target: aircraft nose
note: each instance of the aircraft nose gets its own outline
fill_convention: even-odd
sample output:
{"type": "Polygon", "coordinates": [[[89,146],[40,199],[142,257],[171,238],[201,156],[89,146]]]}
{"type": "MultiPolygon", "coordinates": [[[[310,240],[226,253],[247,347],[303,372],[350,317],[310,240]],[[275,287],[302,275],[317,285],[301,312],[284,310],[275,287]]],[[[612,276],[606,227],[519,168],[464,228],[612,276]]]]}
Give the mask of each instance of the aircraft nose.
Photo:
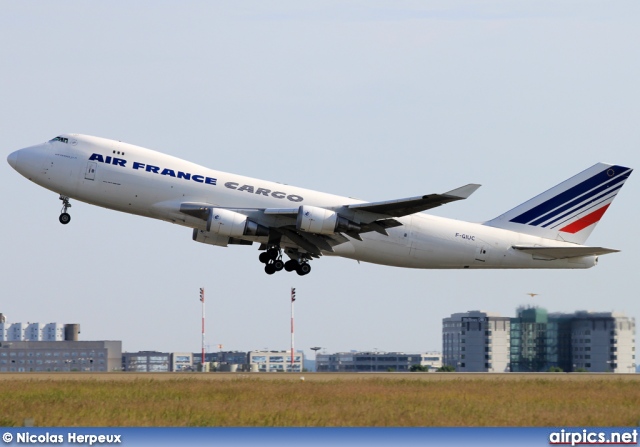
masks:
{"type": "Polygon", "coordinates": [[[7,160],[8,162],[11,167],[17,170],[18,158],[18,151],[15,151],[8,155],[7,160]]]}

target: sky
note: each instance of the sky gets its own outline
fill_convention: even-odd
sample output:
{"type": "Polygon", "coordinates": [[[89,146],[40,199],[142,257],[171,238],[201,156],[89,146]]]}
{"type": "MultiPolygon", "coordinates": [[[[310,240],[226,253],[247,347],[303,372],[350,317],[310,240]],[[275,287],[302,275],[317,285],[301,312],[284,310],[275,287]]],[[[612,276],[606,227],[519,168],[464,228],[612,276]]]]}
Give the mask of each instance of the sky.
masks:
{"type": "Polygon", "coordinates": [[[552,1],[247,1],[25,2],[1,0],[0,5],[0,124],[3,160],[0,164],[0,187],[9,213],[0,231],[0,310],[9,322],[80,323],[82,340],[123,340],[123,351],[153,350],[199,352],[201,348],[201,305],[197,290],[206,288],[206,342],[209,350],[289,349],[290,343],[290,287],[297,288],[295,346],[312,357],[311,346],[323,347],[325,352],[360,350],[420,352],[441,350],[441,321],[452,313],[481,309],[512,317],[519,305],[536,305],[552,311],[616,311],[640,318],[637,269],[640,174],[633,174],[587,242],[591,245],[620,249],[621,253],[602,256],[596,268],[574,271],[510,270],[414,270],[381,266],[332,257],[313,261],[311,274],[303,277],[284,272],[268,277],[259,262],[257,246],[221,248],[192,242],[190,229],[72,201],[72,221],[67,227],[57,223],[61,205],[57,195],[26,180],[3,161],[10,152],[48,140],[61,133],[80,133],[116,139],[173,155],[215,169],[371,201],[379,201],[447,191],[471,182],[484,185],[470,198],[429,211],[433,214],[475,222],[489,220],[600,161],[638,168],[640,139],[640,6],[639,2],[552,1]]]}

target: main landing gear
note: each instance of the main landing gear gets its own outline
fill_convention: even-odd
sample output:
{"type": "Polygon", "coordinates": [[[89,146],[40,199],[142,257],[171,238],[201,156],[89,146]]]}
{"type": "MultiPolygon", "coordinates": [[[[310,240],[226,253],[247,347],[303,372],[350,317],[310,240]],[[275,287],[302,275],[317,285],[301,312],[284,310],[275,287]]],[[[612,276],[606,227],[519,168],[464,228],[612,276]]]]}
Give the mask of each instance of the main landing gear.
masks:
{"type": "Polygon", "coordinates": [[[289,272],[296,271],[298,275],[303,276],[307,274],[311,271],[311,267],[303,257],[300,261],[292,259],[286,262],[282,262],[282,255],[279,247],[271,247],[260,254],[259,257],[260,262],[265,263],[265,272],[270,275],[274,274],[274,273],[283,269],[289,272]]]}
{"type": "Polygon", "coordinates": [[[60,195],[59,199],[63,202],[63,206],[59,218],[60,223],[65,225],[69,223],[71,219],[70,213],[69,215],[66,210],[72,206],[69,201],[69,197],[61,195],[60,195]]]}

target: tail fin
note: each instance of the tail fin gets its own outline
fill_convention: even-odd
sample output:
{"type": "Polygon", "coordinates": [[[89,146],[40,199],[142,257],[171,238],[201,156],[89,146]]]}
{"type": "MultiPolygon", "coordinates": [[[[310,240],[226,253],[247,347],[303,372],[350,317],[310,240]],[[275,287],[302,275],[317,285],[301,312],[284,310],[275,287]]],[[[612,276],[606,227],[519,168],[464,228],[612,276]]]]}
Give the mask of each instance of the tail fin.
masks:
{"type": "Polygon", "coordinates": [[[599,163],[496,218],[484,223],[486,225],[551,239],[583,244],[591,233],[633,170],[622,166],[599,163]]]}

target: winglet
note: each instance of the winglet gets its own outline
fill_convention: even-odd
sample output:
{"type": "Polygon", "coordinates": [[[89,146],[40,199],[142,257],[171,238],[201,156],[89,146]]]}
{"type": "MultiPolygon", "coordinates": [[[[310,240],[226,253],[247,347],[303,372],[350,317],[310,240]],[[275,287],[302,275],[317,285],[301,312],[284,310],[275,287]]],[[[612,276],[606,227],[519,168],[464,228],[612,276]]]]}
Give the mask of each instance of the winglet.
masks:
{"type": "Polygon", "coordinates": [[[469,184],[447,192],[442,194],[443,195],[456,197],[460,199],[466,199],[474,193],[481,185],[479,184],[469,184]]]}

